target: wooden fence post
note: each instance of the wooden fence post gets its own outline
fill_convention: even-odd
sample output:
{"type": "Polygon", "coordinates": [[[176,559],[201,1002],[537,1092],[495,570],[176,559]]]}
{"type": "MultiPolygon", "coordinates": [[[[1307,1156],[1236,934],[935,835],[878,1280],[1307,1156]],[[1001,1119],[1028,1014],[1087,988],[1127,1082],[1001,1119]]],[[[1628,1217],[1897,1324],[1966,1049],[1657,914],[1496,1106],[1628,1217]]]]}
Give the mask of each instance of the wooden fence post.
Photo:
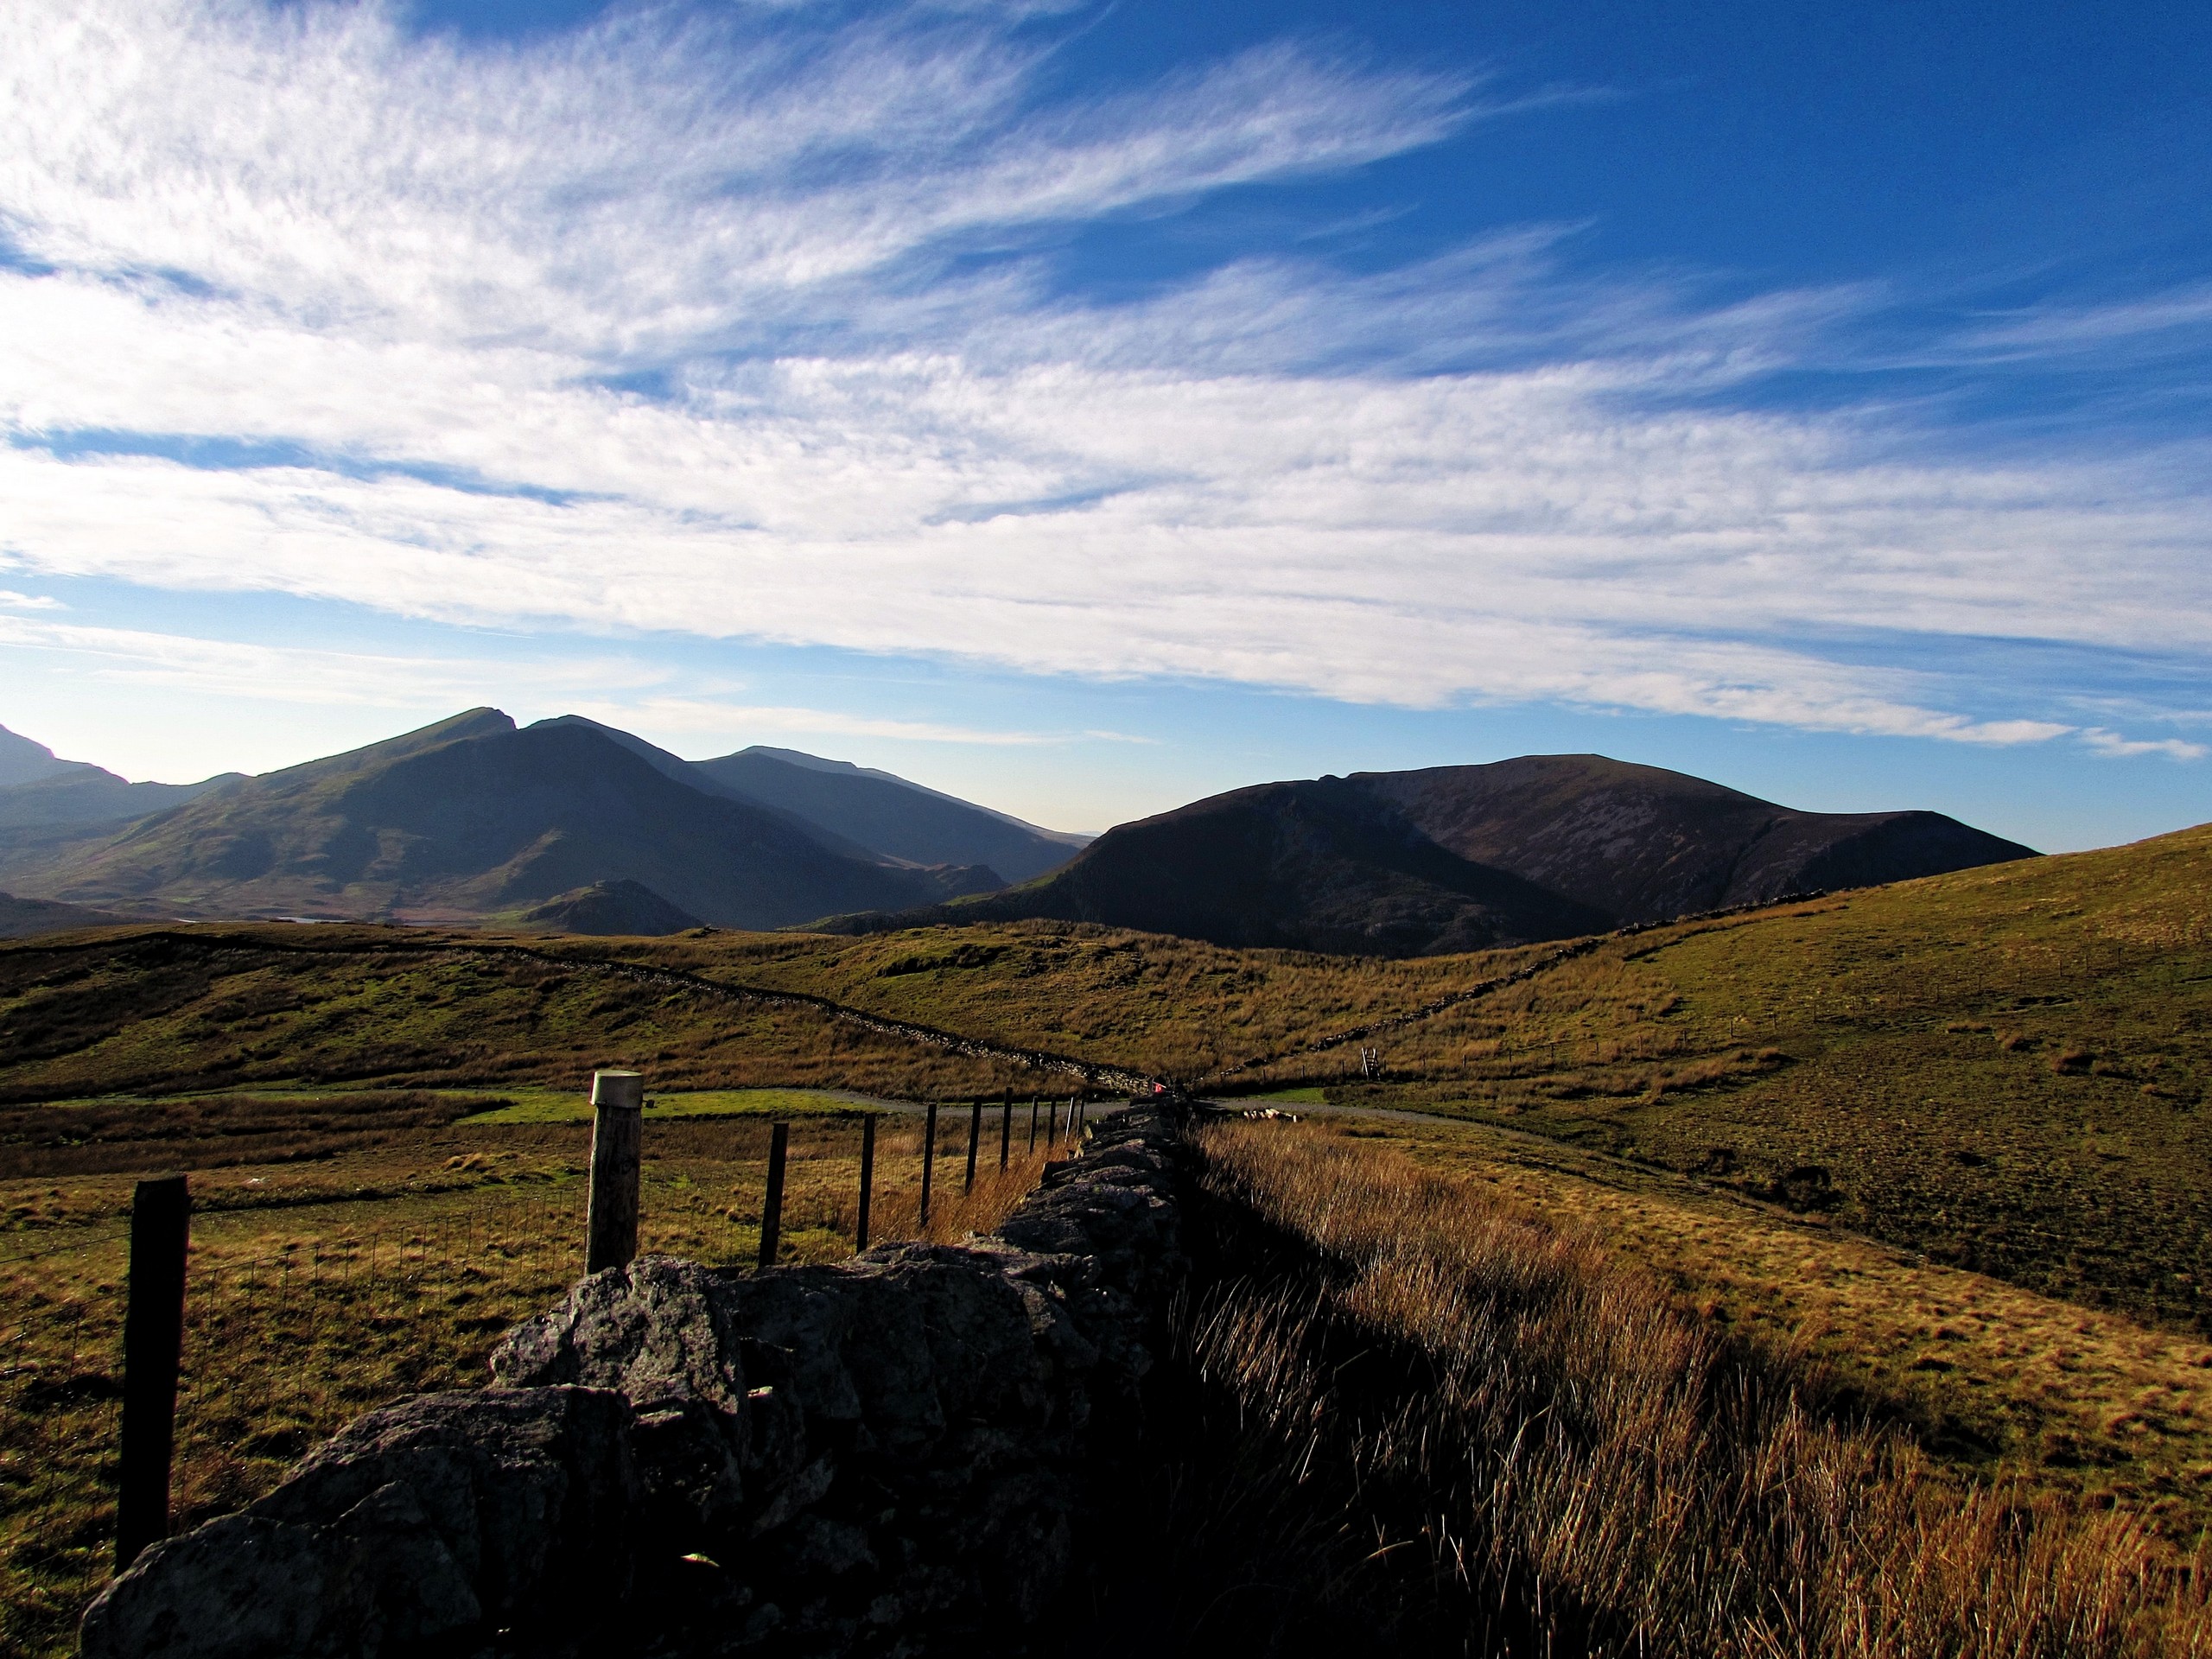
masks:
{"type": "Polygon", "coordinates": [[[186,1176],[139,1181],[133,1194],[126,1309],[116,1560],[118,1572],[127,1567],[145,1548],[168,1535],[175,1401],[182,1347],[189,1224],[189,1196],[186,1176]]]}
{"type": "Polygon", "coordinates": [[[1009,1166],[1012,1098],[1010,1089],[1004,1092],[1002,1098],[1001,1127],[999,1166],[1002,1173],[1009,1166]]]}
{"type": "Polygon", "coordinates": [[[1039,1111],[1039,1098],[1033,1096],[1029,1125],[1028,1152],[1033,1154],[1036,1151],[1039,1111]]]}
{"type": "Polygon", "coordinates": [[[872,1185],[875,1145],[876,1119],[872,1112],[863,1121],[860,1160],[860,1189],[855,1237],[855,1252],[864,1251],[868,1247],[871,1211],[872,1185]]]}
{"type": "Polygon", "coordinates": [[[927,1103],[918,1231],[925,1230],[928,1224],[931,1192],[938,1104],[933,1101],[927,1103]]]}
{"type": "Polygon", "coordinates": [[[627,1265],[637,1252],[641,1156],[642,1075],[620,1070],[594,1072],[590,1096],[595,1116],[591,1152],[586,1273],[627,1265]]]}
{"type": "Polygon", "coordinates": [[[758,1264],[762,1268],[774,1264],[780,1238],[780,1213],[783,1202],[789,1130],[789,1123],[779,1122],[772,1124],[758,1264]]]}
{"type": "Polygon", "coordinates": [[[1048,1153],[1058,1145],[1059,1122],[1059,1106],[1057,1099],[1047,1112],[1047,1136],[1046,1142],[1048,1153]]]}
{"type": "Polygon", "coordinates": [[[981,1097],[976,1097],[971,1103],[971,1112],[966,1150],[964,1193],[972,1194],[977,1166],[977,1155],[982,1120],[983,1103],[981,1097]]]}

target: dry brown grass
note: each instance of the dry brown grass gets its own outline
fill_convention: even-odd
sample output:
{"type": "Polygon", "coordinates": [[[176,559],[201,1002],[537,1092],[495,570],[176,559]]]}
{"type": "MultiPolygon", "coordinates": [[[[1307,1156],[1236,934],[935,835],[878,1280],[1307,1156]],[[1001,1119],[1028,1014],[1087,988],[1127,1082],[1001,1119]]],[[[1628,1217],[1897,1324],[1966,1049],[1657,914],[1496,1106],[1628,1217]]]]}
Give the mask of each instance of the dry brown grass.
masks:
{"type": "Polygon", "coordinates": [[[2185,1545],[2212,1524],[2212,1343],[2046,1296],[1841,1230],[1829,1217],[1749,1200],[1730,1187],[1483,1124],[1322,1118],[1318,1127],[1363,1145],[1392,1144],[1422,1166],[1599,1236],[1611,1253],[1639,1262],[1702,1318],[1771,1347],[1800,1353],[1910,1425],[1924,1447],[1980,1471],[2021,1477],[2091,1503],[2123,1504],[2185,1545]]]}
{"type": "MultiPolygon", "coordinates": [[[[489,1348],[514,1321],[544,1308],[581,1274],[589,1125],[454,1123],[281,1163],[240,1162],[197,1170],[175,1497],[181,1526],[235,1509],[269,1490],[300,1455],[364,1410],[412,1391],[482,1385],[489,1348]]],[[[52,1659],[70,1650],[77,1615],[106,1580],[111,1548],[126,1216],[134,1173],[171,1166],[175,1141],[137,1141],[137,1170],[93,1169],[0,1181],[0,1659],[52,1659]]],[[[771,1121],[767,1115],[646,1122],[640,1249],[741,1267],[755,1262],[771,1121]]],[[[872,1238],[952,1241],[993,1228],[1069,1143],[1027,1152],[1027,1109],[1017,1112],[1009,1169],[998,1171],[996,1111],[987,1112],[975,1191],[964,1192],[967,1109],[943,1115],[930,1227],[918,1226],[922,1124],[912,1116],[879,1119],[872,1238]]],[[[860,1122],[851,1114],[791,1121],[781,1259],[826,1262],[851,1254],[856,1209],[860,1122]]]]}
{"type": "Polygon", "coordinates": [[[1213,1296],[1190,1321],[1191,1355],[1205,1383],[1233,1402],[1243,1437],[1274,1452],[1274,1506],[1333,1513],[1333,1526],[1308,1529],[1302,1592],[1283,1605],[1275,1647],[1300,1650],[1300,1600],[1321,1621],[1357,1606],[1357,1625],[1404,1649],[1703,1656],[2146,1656],[2212,1652],[2202,1558],[2185,1561],[2126,1513],[2088,1510],[2022,1489],[1964,1482],[1935,1467],[1899,1433],[1836,1416],[1821,1382],[1799,1367],[1719,1334],[1646,1272],[1609,1254],[1591,1237],[1382,1150],[1296,1128],[1238,1125],[1204,1134],[1209,1188],[1325,1264],[1318,1273],[1268,1271],[1213,1296]]]}

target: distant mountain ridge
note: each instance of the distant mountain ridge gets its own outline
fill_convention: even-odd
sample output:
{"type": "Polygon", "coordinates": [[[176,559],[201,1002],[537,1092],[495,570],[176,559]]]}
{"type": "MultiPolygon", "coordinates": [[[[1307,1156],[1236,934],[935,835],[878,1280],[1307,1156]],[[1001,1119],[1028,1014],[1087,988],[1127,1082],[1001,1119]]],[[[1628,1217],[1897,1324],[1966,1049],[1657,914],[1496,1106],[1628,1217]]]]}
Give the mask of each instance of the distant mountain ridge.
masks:
{"type": "Polygon", "coordinates": [[[118,823],[178,804],[243,776],[236,773],[223,774],[191,785],[134,783],[94,765],[58,760],[49,749],[0,726],[0,830],[118,823]]]}
{"type": "Polygon", "coordinates": [[[751,799],[798,815],[880,853],[920,866],[957,861],[986,864],[1008,880],[1023,881],[1062,866],[1086,843],[1088,837],[1046,830],[885,773],[791,752],[757,747],[696,764],[696,769],[751,799]]]}
{"type": "Polygon", "coordinates": [[[1046,918],[1102,923],[1245,946],[1272,945],[1389,957],[1440,953],[1563,938],[1826,887],[1866,886],[2035,855],[2033,850],[1929,811],[1827,814],[1797,811],[1691,776],[1592,755],[1568,755],[1261,785],[1229,792],[1109,831],[1057,874],[1005,892],[898,916],[836,918],[836,931],[868,931],[928,923],[1046,918]]]}
{"type": "MultiPolygon", "coordinates": [[[[597,933],[632,921],[641,932],[701,923],[752,929],[791,925],[836,912],[906,907],[1003,887],[1003,877],[973,852],[1007,850],[1025,871],[1038,868],[1040,846],[1065,859],[1074,849],[1045,833],[890,777],[803,757],[847,792],[846,769],[869,795],[891,848],[866,844],[626,733],[575,716],[518,727],[500,711],[482,708],[386,741],[256,778],[232,778],[162,795],[153,809],[87,826],[14,806],[65,788],[158,789],[63,761],[25,739],[0,747],[0,759],[25,780],[0,789],[0,872],[19,893],[77,904],[221,916],[318,916],[452,922],[512,918],[597,933]],[[897,834],[899,804],[908,803],[935,839],[925,846],[897,834]],[[961,859],[913,856],[935,850],[970,855],[961,859]]],[[[814,775],[787,760],[741,766],[766,794],[783,775],[814,775]]]]}

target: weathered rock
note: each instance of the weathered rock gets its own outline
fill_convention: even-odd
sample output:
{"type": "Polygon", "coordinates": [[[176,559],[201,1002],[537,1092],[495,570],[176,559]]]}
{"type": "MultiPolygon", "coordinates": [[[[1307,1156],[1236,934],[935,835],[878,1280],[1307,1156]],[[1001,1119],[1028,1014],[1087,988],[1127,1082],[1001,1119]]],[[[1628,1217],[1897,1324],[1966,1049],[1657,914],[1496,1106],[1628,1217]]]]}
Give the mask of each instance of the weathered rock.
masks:
{"type": "Polygon", "coordinates": [[[1180,1271],[1173,1126],[1140,1109],[1094,1125],[1089,1153],[1054,1170],[995,1236],[961,1246],[887,1245],[838,1265],[744,1273],[654,1256],[582,1280],[557,1307],[515,1328],[494,1353],[491,1389],[423,1396],[368,1414],[318,1451],[266,1500],[151,1551],[93,1605],[83,1628],[87,1659],[250,1659],[283,1654],[364,1659],[422,1651],[563,1653],[619,1617],[626,1649],[665,1655],[924,1654],[1001,1637],[1040,1616],[1062,1585],[1089,1486],[1116,1440],[1137,1430],[1157,1319],[1180,1271]]]}
{"type": "Polygon", "coordinates": [[[314,1453],[283,1486],[245,1511],[153,1548],[88,1609],[81,1634],[85,1656],[377,1656],[419,1652],[426,1643],[499,1630],[567,1631],[628,1595],[632,1576],[631,1524],[645,1497],[631,1452],[634,1416],[627,1400],[610,1389],[555,1389],[422,1395],[367,1414],[314,1453]]]}

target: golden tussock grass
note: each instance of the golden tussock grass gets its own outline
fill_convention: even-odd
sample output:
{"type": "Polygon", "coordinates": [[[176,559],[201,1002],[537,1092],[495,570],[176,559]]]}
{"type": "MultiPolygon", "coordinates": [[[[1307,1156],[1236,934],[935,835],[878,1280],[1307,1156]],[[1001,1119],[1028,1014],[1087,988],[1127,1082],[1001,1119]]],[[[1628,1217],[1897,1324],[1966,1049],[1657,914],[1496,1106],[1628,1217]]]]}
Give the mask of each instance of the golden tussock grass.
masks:
{"type": "MultiPolygon", "coordinates": [[[[2024,1488],[1972,1483],[1932,1465],[1902,1434],[1837,1414],[1821,1379],[1799,1364],[1727,1338],[1675,1300],[1659,1281],[1593,1240],[1386,1151],[1299,1128],[1238,1125],[1202,1132],[1209,1189],[1319,1259],[1319,1272],[1262,1272],[1217,1290],[1188,1319],[1190,1359],[1205,1384],[1232,1402],[1242,1436],[1274,1454],[1277,1503],[1333,1515],[1309,1534],[1308,1598],[1321,1616],[1358,1604],[1360,1627],[1418,1650],[1919,1659],[1925,1656],[2145,1656],[2212,1652],[2202,1553],[2183,1559],[2126,1512],[2088,1510],[2024,1488]]],[[[1300,1647],[1287,1624],[1277,1647],[1300,1647]]]]}
{"type": "MultiPolygon", "coordinates": [[[[417,1129],[372,1145],[325,1146],[317,1158],[196,1169],[175,1493],[180,1527],[239,1508],[270,1490],[301,1455],[362,1412],[413,1391],[483,1386],[490,1348],[514,1322],[550,1306],[582,1273],[589,1124],[460,1124],[417,1129]]],[[[134,1174],[168,1166],[177,1143],[160,1137],[137,1141],[137,1171],[97,1167],[1,1180],[0,1361],[0,1659],[65,1655],[83,1606],[107,1580],[111,1548],[127,1207],[134,1174]]],[[[744,1268],[756,1262],[771,1119],[753,1116],[649,1121],[645,1127],[640,1249],[744,1268]]],[[[1007,1170],[998,1169],[998,1111],[986,1111],[974,1191],[966,1191],[967,1109],[949,1109],[940,1118],[930,1224],[918,1221],[923,1125],[914,1115],[879,1117],[871,1240],[956,1242],[994,1229],[1070,1143],[1027,1148],[1027,1105],[1017,1107],[1007,1170]]],[[[823,1263],[851,1255],[857,1211],[860,1122],[846,1115],[791,1121],[779,1260],[823,1263]]],[[[153,1126],[201,1121],[147,1110],[153,1126]]]]}

